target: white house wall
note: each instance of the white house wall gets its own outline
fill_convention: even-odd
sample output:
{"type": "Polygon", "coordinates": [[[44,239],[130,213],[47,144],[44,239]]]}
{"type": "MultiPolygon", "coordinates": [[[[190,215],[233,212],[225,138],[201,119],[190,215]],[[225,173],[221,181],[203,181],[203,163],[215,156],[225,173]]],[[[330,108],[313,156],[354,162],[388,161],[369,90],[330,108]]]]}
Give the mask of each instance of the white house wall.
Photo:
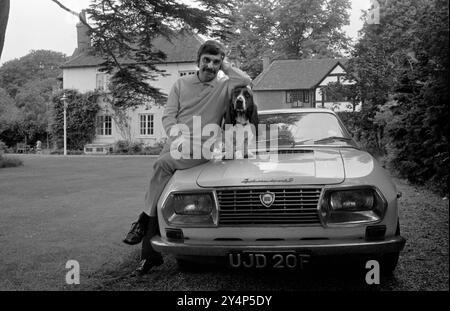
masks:
{"type": "Polygon", "coordinates": [[[343,66],[338,65],[329,73],[332,74],[344,74],[345,76],[346,72],[342,67],[343,66]]]}
{"type": "Polygon", "coordinates": [[[63,69],[63,89],[75,89],[82,93],[95,90],[96,84],[96,75],[98,71],[96,67],[86,67],[82,68],[71,68],[63,69]]]}
{"type": "MultiPolygon", "coordinates": [[[[152,145],[156,143],[166,136],[162,124],[163,107],[157,107],[153,105],[144,105],[133,109],[129,109],[128,113],[131,126],[131,139],[137,142],[141,142],[147,145],[152,145]],[[154,126],[154,131],[153,135],[145,136],[140,136],[140,122],[139,115],[143,113],[148,114],[153,114],[154,126]]],[[[63,89],[75,89],[83,93],[90,91],[94,91],[96,87],[96,74],[99,73],[98,68],[94,67],[87,67],[83,68],[65,68],[63,71],[63,89]]],[[[169,93],[173,85],[180,76],[180,71],[197,71],[197,66],[195,62],[189,63],[174,63],[157,65],[157,68],[165,71],[166,76],[160,76],[157,81],[151,81],[150,84],[159,89],[165,94],[169,93]]],[[[126,139],[118,128],[113,117],[112,124],[112,135],[104,136],[97,135],[93,142],[96,143],[113,143],[117,141],[126,139]]],[[[112,115],[112,109],[104,102],[100,98],[99,103],[101,110],[97,115],[112,115]]]]}

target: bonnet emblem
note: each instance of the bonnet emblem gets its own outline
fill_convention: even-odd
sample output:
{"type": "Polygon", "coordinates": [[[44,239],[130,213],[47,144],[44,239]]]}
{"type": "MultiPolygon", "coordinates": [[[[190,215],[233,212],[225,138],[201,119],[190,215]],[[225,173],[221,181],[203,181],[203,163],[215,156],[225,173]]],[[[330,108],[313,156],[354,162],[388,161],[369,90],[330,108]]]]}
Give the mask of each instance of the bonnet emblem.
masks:
{"type": "Polygon", "coordinates": [[[269,191],[265,192],[267,193],[260,194],[260,200],[262,204],[266,207],[270,207],[273,203],[275,199],[275,194],[269,191]]]}

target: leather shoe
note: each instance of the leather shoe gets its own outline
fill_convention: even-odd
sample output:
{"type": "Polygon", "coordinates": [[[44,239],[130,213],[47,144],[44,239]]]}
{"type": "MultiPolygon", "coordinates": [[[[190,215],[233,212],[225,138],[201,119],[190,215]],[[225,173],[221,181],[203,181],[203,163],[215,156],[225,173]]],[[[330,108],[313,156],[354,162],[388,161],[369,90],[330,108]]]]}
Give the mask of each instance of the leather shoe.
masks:
{"type": "Polygon", "coordinates": [[[140,221],[132,223],[132,224],[131,228],[123,242],[130,245],[135,245],[140,243],[145,235],[146,230],[145,229],[140,221]]]}
{"type": "Polygon", "coordinates": [[[135,270],[134,273],[135,276],[142,276],[148,273],[152,267],[154,267],[162,265],[164,262],[162,258],[160,256],[159,258],[147,259],[145,259],[141,260],[138,266],[135,270]]]}

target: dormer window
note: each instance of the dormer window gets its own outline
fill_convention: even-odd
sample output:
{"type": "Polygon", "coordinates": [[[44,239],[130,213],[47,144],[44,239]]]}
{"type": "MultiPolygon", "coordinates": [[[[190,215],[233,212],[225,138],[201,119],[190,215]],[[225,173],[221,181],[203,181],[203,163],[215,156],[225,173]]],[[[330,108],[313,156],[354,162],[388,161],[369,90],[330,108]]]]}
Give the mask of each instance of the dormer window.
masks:
{"type": "Polygon", "coordinates": [[[96,90],[103,91],[107,91],[108,89],[108,83],[109,78],[107,74],[103,73],[97,73],[96,76],[96,90]]]}

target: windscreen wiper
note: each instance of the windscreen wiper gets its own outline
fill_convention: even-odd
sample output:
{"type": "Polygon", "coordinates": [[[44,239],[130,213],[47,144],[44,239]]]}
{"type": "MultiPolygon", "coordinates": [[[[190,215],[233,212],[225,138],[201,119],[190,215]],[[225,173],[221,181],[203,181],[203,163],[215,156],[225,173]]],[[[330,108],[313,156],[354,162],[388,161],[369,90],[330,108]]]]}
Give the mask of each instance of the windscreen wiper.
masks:
{"type": "Polygon", "coordinates": [[[317,140],[314,141],[315,144],[318,143],[324,142],[332,140],[337,140],[348,141],[352,141],[352,139],[350,138],[338,136],[329,136],[331,137],[327,137],[317,140]]]}

